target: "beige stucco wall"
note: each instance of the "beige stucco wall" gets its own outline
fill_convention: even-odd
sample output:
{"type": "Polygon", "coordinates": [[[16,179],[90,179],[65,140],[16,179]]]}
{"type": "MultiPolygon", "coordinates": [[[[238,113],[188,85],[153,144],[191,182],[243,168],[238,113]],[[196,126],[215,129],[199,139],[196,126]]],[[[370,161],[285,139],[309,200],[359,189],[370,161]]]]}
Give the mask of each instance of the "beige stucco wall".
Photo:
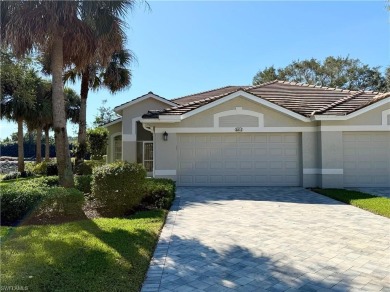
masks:
{"type": "Polygon", "coordinates": [[[135,134],[133,133],[132,132],[132,120],[135,118],[140,117],[148,112],[148,110],[158,110],[163,109],[169,107],[167,104],[153,98],[149,98],[144,100],[129,107],[124,109],[122,113],[123,131],[124,134],[135,134]]]}

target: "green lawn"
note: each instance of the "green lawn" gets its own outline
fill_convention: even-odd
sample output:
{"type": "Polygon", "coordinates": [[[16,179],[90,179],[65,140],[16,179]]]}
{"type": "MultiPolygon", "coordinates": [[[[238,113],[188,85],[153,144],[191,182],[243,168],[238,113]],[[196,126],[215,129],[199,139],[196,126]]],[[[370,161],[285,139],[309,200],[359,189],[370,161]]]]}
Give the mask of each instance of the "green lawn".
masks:
{"type": "Polygon", "coordinates": [[[312,189],[316,192],[334,199],[343,202],[360,208],[371,212],[380,215],[390,218],[390,198],[380,197],[374,196],[369,194],[356,191],[340,189],[312,189]]]}
{"type": "Polygon", "coordinates": [[[29,291],[138,291],[141,286],[161,228],[165,220],[166,212],[159,210],[141,212],[128,218],[100,218],[92,220],[77,221],[58,225],[27,226],[19,227],[1,227],[1,276],[2,286],[27,286],[29,291]]]}

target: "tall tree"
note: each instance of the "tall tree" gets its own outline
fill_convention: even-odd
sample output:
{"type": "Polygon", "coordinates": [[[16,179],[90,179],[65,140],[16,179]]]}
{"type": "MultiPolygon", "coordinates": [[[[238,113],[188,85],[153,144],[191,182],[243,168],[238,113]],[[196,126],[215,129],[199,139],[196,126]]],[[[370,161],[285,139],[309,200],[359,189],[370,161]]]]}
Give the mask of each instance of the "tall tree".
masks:
{"type": "MultiPolygon", "coordinates": [[[[34,106],[29,112],[26,117],[26,122],[28,130],[31,131],[36,130],[36,162],[40,163],[42,159],[41,155],[41,151],[42,131],[45,124],[51,122],[52,118],[51,83],[45,80],[41,80],[37,85],[36,96],[34,106]]],[[[44,145],[47,147],[49,145],[44,145]]]]}
{"type": "Polygon", "coordinates": [[[367,64],[363,64],[359,59],[352,59],[348,58],[328,56],[323,62],[313,58],[308,60],[294,61],[286,67],[276,69],[272,66],[259,71],[253,78],[253,84],[257,85],[277,79],[302,83],[352,90],[361,90],[386,91],[386,82],[385,78],[380,71],[380,67],[371,67],[367,64]]]}
{"type": "Polygon", "coordinates": [[[24,168],[23,127],[24,121],[34,106],[36,87],[39,79],[35,71],[28,67],[28,62],[16,59],[9,53],[1,51],[1,68],[0,72],[1,76],[0,80],[1,86],[1,98],[0,102],[1,114],[1,119],[5,119],[17,122],[18,128],[18,171],[23,172],[24,168]]]}
{"type": "MultiPolygon", "coordinates": [[[[105,66],[100,65],[99,61],[97,58],[94,64],[90,64],[80,71],[75,69],[67,71],[64,76],[65,80],[69,80],[75,83],[77,76],[81,81],[81,88],[80,92],[81,100],[80,118],[78,136],[78,150],[76,154],[76,164],[82,161],[86,153],[86,125],[87,127],[86,118],[87,99],[90,89],[97,90],[102,87],[107,88],[112,93],[122,90],[131,85],[131,71],[127,68],[133,60],[134,58],[133,54],[128,50],[123,49],[113,53],[108,64],[105,66]]],[[[114,30],[113,34],[118,34],[114,30]]],[[[117,37],[118,41],[120,41],[120,37],[117,37]]]]}
{"type": "MultiPolygon", "coordinates": [[[[53,126],[55,134],[56,150],[60,185],[71,188],[74,184],[69,150],[66,124],[65,103],[63,96],[63,68],[73,64],[81,68],[91,63],[91,58],[95,56],[96,46],[95,31],[97,26],[100,34],[105,35],[116,25],[122,22],[121,18],[125,15],[127,7],[133,4],[131,0],[125,1],[13,1],[1,1],[2,18],[1,23],[1,33],[4,37],[5,43],[11,46],[13,50],[18,56],[23,55],[35,48],[50,55],[50,60],[52,77],[53,95],[52,101],[53,107],[53,126]]],[[[113,46],[106,50],[101,50],[99,53],[103,60],[117,50],[113,42],[113,46]]],[[[106,42],[111,42],[107,37],[106,42]]]]}

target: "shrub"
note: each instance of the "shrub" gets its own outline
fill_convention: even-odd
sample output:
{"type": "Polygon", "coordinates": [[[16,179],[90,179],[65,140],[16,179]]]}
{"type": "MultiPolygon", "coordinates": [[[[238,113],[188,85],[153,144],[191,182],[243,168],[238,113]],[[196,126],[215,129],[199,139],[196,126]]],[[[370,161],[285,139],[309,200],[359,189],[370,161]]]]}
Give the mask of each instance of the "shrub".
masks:
{"type": "Polygon", "coordinates": [[[90,175],[78,175],[74,177],[75,181],[75,188],[84,193],[91,193],[91,188],[92,176],[90,175]]]}
{"type": "Polygon", "coordinates": [[[34,173],[30,171],[24,171],[22,172],[11,172],[5,175],[2,179],[2,181],[10,180],[15,179],[22,177],[23,178],[30,177],[34,176],[34,173]]]}
{"type": "Polygon", "coordinates": [[[170,208],[175,197],[175,191],[176,187],[174,181],[170,179],[155,179],[151,178],[146,180],[145,185],[145,189],[146,195],[142,202],[147,205],[152,207],[164,209],[168,209],[170,208]]]}
{"type": "Polygon", "coordinates": [[[82,163],[78,164],[75,168],[75,173],[79,175],[91,175],[93,171],[94,168],[97,167],[104,165],[106,162],[103,160],[84,160],[82,163]]]}
{"type": "Polygon", "coordinates": [[[125,215],[139,205],[144,196],[143,185],[145,181],[146,171],[144,167],[140,164],[124,162],[116,162],[114,163],[95,168],[93,173],[92,188],[92,196],[97,202],[101,214],[109,216],[121,216],[125,215]]]}
{"type": "Polygon", "coordinates": [[[64,217],[74,215],[81,211],[81,207],[84,201],[84,195],[79,191],[75,189],[68,189],[57,187],[37,187],[37,182],[31,182],[33,183],[22,184],[14,184],[3,188],[0,197],[1,207],[1,225],[9,225],[17,223],[28,215],[32,217],[39,216],[43,216],[48,218],[53,217],[64,217]]]}
{"type": "Polygon", "coordinates": [[[46,175],[47,173],[47,167],[48,163],[44,161],[43,162],[35,164],[35,166],[33,163],[33,166],[32,170],[35,174],[42,175],[46,175]]]}
{"type": "Polygon", "coordinates": [[[90,147],[91,156],[94,160],[98,160],[102,159],[103,155],[106,154],[106,149],[108,141],[108,137],[109,133],[107,129],[102,127],[98,127],[94,129],[89,129],[87,132],[88,140],[90,147]]]}
{"type": "Polygon", "coordinates": [[[58,170],[57,163],[53,162],[49,162],[48,164],[47,162],[46,175],[49,176],[58,176],[58,170]]]}
{"type": "Polygon", "coordinates": [[[91,175],[92,173],[92,167],[84,162],[81,162],[75,166],[75,173],[78,175],[91,175]]]}
{"type": "Polygon", "coordinates": [[[42,177],[34,180],[38,182],[39,186],[48,187],[60,186],[59,185],[59,177],[57,176],[49,176],[45,177],[42,177]]]}

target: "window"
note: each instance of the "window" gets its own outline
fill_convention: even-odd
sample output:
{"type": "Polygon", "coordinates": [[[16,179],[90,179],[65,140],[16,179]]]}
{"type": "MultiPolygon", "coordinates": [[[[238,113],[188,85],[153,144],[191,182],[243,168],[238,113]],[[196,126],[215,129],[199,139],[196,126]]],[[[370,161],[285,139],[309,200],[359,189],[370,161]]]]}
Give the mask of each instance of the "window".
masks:
{"type": "Polygon", "coordinates": [[[114,151],[113,155],[114,161],[121,160],[122,160],[122,135],[118,135],[114,137],[114,151]]]}

